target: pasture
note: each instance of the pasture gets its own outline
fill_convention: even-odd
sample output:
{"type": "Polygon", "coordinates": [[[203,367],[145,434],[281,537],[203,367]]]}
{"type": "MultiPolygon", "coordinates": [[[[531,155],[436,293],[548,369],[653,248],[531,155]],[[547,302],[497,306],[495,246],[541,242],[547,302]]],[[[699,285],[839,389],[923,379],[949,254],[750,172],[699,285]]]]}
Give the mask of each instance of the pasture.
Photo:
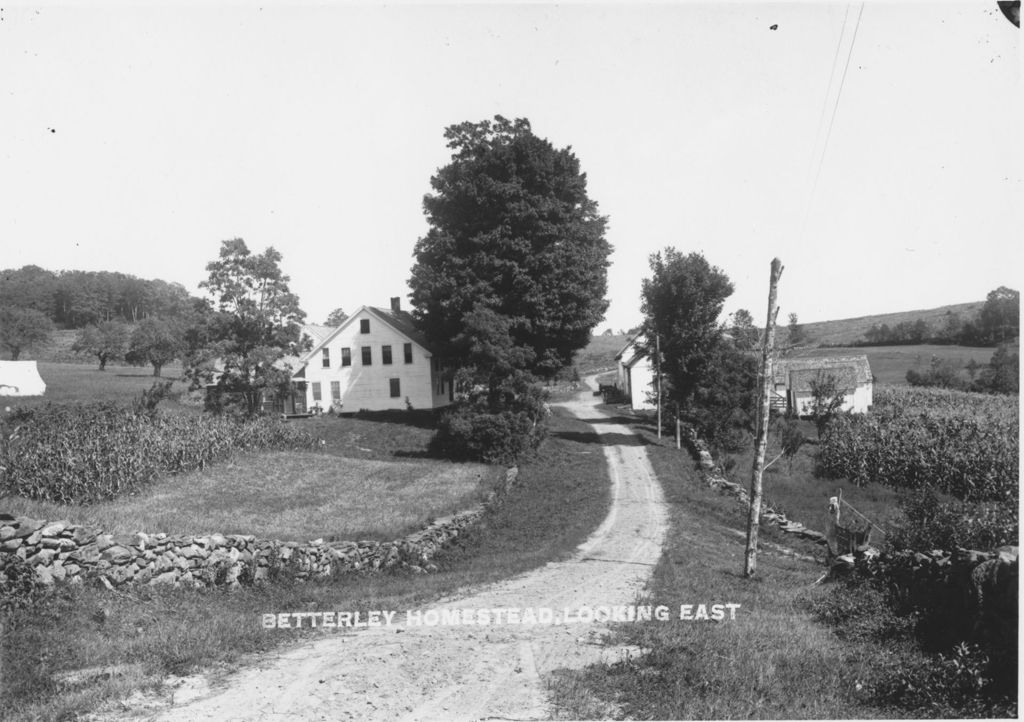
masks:
{"type": "Polygon", "coordinates": [[[179,364],[165,366],[159,379],[152,375],[152,367],[117,366],[108,364],[106,370],[99,371],[96,363],[88,364],[39,361],[37,365],[40,375],[47,386],[44,396],[22,397],[0,397],[0,403],[5,407],[19,407],[34,408],[50,402],[56,403],[102,401],[129,404],[152,386],[155,380],[173,380],[170,397],[161,403],[161,409],[188,410],[202,410],[201,396],[194,400],[189,397],[188,382],[182,379],[182,370],[179,364]]]}
{"type": "Polygon", "coordinates": [[[979,365],[987,365],[996,349],[989,347],[970,347],[951,345],[908,345],[903,346],[851,347],[836,347],[802,350],[796,355],[813,357],[855,355],[866,355],[877,384],[886,386],[907,385],[906,374],[911,369],[923,371],[929,368],[933,356],[941,360],[950,362],[960,369],[963,377],[968,378],[966,367],[972,360],[979,365]]]}

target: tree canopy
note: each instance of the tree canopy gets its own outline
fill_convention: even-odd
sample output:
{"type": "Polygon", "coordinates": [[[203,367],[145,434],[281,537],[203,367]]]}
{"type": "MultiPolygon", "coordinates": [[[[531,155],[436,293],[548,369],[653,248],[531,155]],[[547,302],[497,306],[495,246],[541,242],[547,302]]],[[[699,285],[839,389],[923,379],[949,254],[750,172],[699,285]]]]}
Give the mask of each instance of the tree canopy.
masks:
{"type": "Polygon", "coordinates": [[[79,333],[72,347],[73,352],[96,356],[99,363],[98,370],[104,371],[108,362],[124,358],[129,342],[130,329],[128,325],[118,320],[102,321],[96,325],[91,324],[83,328],[79,333]]]}
{"type": "Polygon", "coordinates": [[[733,293],[733,285],[723,271],[713,266],[699,253],[682,254],[672,247],[653,254],[649,258],[652,277],[643,280],[641,309],[644,316],[643,331],[648,351],[653,354],[659,338],[663,361],[662,373],[670,382],[674,399],[685,407],[689,404],[708,365],[715,356],[722,337],[718,322],[725,300],[733,293]]]}
{"type": "Polygon", "coordinates": [[[125,358],[128,363],[139,366],[149,364],[153,365],[153,376],[160,377],[163,366],[177,358],[183,353],[184,347],[182,330],[172,323],[155,317],[148,317],[140,322],[132,332],[129,342],[129,348],[125,358]]]}
{"type": "Polygon", "coordinates": [[[43,313],[33,308],[25,308],[14,306],[0,308],[0,345],[11,353],[11,360],[18,360],[22,352],[33,346],[39,345],[48,340],[54,328],[49,318],[43,313]]]}
{"type": "Polygon", "coordinates": [[[198,321],[186,335],[191,350],[188,367],[195,386],[215,379],[219,390],[239,393],[244,400],[247,413],[258,412],[263,392],[275,391],[288,384],[292,371],[280,361],[286,354],[297,354],[303,350],[301,327],[305,314],[299,306],[298,297],[288,289],[289,278],[280,268],[281,254],[270,246],[261,254],[253,254],[241,238],[222,242],[218,259],[207,264],[208,279],[200,284],[212,297],[212,310],[198,321]]]}
{"type": "Polygon", "coordinates": [[[476,365],[490,374],[500,369],[513,369],[549,378],[571,362],[574,352],[587,345],[592,328],[601,320],[606,309],[607,266],[611,248],[605,237],[606,219],[598,214],[597,203],[588,198],[586,176],[571,148],[557,149],[547,140],[536,137],[526,119],[509,120],[496,115],[494,121],[466,122],[446,128],[445,137],[453,151],[451,163],[438,170],[431,180],[433,192],[424,198],[424,209],[430,229],[416,244],[411,279],[413,313],[432,346],[452,366],[476,365]]]}

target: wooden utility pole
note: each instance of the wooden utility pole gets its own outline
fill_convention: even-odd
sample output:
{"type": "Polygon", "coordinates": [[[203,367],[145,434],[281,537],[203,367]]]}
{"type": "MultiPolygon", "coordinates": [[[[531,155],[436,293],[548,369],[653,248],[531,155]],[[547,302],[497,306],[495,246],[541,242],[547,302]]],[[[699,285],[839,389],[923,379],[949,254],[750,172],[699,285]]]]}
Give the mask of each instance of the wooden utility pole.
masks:
{"type": "Polygon", "coordinates": [[[777,304],[777,287],[783,268],[781,261],[775,257],[771,263],[770,281],[767,320],[761,367],[759,397],[759,407],[756,427],[755,450],[752,472],[744,575],[749,578],[755,575],[758,532],[762,498],[762,478],[767,441],[771,391],[773,382],[772,370],[776,319],[779,311],[777,304]]]}
{"type": "Polygon", "coordinates": [[[660,440],[662,437],[662,384],[661,363],[660,340],[660,334],[656,334],[656,362],[657,384],[657,415],[658,437],[660,440]]]}

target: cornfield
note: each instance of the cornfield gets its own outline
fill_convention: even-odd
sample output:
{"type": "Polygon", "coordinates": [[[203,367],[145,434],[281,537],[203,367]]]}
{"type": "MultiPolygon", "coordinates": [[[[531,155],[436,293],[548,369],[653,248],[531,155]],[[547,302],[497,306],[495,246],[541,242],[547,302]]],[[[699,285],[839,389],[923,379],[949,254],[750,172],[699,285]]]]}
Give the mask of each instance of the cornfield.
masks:
{"type": "Polygon", "coordinates": [[[820,441],[818,461],[822,472],[832,477],[845,477],[858,486],[873,482],[906,489],[930,488],[967,501],[1017,502],[1018,496],[1019,462],[1019,421],[1018,396],[995,396],[946,390],[896,387],[876,393],[873,413],[866,415],[842,415],[830,424],[820,441]]]}
{"type": "Polygon", "coordinates": [[[89,503],[136,491],[160,475],[197,470],[228,457],[235,450],[316,448],[317,440],[278,419],[265,418],[243,421],[223,417],[174,415],[150,415],[110,403],[52,404],[34,410],[18,411],[0,423],[0,495],[11,494],[59,503],[89,503]]]}

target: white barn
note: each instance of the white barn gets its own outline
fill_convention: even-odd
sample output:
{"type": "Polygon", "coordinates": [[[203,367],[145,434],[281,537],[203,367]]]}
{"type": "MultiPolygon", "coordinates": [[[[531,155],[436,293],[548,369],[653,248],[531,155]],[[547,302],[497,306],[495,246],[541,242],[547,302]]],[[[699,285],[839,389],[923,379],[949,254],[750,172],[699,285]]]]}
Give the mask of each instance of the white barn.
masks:
{"type": "Polygon", "coordinates": [[[865,414],[873,404],[873,377],[866,354],[853,356],[803,357],[776,359],[773,369],[774,389],[773,406],[782,410],[789,410],[800,415],[809,415],[812,400],[811,382],[827,375],[833,375],[844,394],[842,410],[865,414]]]}
{"type": "Polygon", "coordinates": [[[342,325],[315,339],[312,349],[300,358],[301,367],[294,376],[295,382],[305,382],[306,410],[331,410],[349,412],[413,408],[429,409],[447,406],[454,400],[452,381],[443,374],[439,361],[415,327],[412,316],[400,308],[400,298],[391,298],[391,308],[361,306],[342,325]]]}
{"type": "Polygon", "coordinates": [[[629,397],[631,407],[635,410],[648,410],[656,408],[656,404],[649,399],[654,390],[655,370],[651,359],[641,345],[643,340],[639,334],[629,339],[625,345],[618,353],[615,358],[617,365],[617,380],[616,384],[617,388],[629,397]]]}

